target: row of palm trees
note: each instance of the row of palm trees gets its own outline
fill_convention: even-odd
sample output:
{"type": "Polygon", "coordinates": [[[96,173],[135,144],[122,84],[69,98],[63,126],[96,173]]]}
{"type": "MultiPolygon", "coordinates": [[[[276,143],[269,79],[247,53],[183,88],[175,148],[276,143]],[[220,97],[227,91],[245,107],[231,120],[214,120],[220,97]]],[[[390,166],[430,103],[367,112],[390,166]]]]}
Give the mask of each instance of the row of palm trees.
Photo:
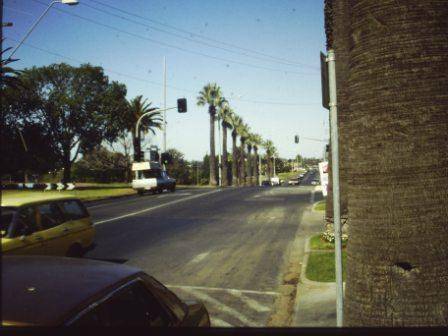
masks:
{"type": "Polygon", "coordinates": [[[208,111],[210,119],[210,174],[209,181],[210,185],[217,186],[217,170],[215,146],[215,123],[218,122],[218,128],[222,127],[222,163],[220,167],[222,179],[222,186],[237,185],[259,185],[259,150],[261,146],[265,148],[267,164],[267,174],[270,179],[272,168],[271,160],[276,151],[273,142],[269,140],[263,141],[262,137],[258,134],[251,132],[250,128],[238,114],[230,107],[229,102],[223,95],[220,87],[215,83],[207,83],[199,93],[197,100],[197,106],[208,106],[208,111]],[[231,179],[230,181],[228,167],[229,161],[227,147],[227,132],[231,129],[232,145],[232,153],[231,179]],[[238,136],[240,141],[240,146],[236,145],[238,136]]]}

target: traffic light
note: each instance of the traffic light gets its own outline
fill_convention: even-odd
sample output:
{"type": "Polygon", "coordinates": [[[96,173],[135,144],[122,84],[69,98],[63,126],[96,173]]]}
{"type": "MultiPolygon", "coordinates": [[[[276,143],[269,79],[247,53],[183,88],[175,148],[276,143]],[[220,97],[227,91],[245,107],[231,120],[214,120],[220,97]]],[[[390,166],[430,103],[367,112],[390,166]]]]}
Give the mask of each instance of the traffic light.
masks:
{"type": "Polygon", "coordinates": [[[187,111],[187,102],[186,98],[180,98],[178,99],[177,100],[177,104],[178,112],[181,113],[186,113],[187,111]]]}
{"type": "Polygon", "coordinates": [[[165,165],[173,163],[172,162],[172,156],[167,152],[165,152],[161,154],[161,160],[162,164],[166,164],[165,165]]]}
{"type": "Polygon", "coordinates": [[[295,143],[298,144],[299,142],[299,136],[297,135],[295,135],[295,143]]]}

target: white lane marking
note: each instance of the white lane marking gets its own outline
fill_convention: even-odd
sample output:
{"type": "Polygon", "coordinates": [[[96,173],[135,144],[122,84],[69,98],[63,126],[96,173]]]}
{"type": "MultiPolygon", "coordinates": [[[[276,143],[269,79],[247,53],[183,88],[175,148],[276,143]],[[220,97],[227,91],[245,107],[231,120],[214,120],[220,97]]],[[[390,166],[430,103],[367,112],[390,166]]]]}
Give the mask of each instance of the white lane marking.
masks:
{"type": "Polygon", "coordinates": [[[235,289],[227,288],[205,287],[197,286],[193,286],[171,285],[165,285],[166,287],[171,288],[176,288],[189,290],[190,289],[196,290],[213,291],[223,291],[231,293],[240,292],[240,293],[255,294],[266,295],[277,296],[281,294],[282,293],[271,291],[265,291],[247,290],[235,289]]]}
{"type": "Polygon", "coordinates": [[[259,303],[259,302],[244,295],[240,291],[234,290],[229,292],[237,297],[246,304],[252,309],[257,311],[258,312],[267,312],[271,310],[272,309],[268,307],[259,303]]]}
{"type": "Polygon", "coordinates": [[[232,327],[234,326],[230,324],[225,321],[222,320],[217,318],[211,317],[211,326],[214,327],[232,327]]]}
{"type": "MultiPolygon", "coordinates": [[[[104,203],[96,205],[91,206],[87,206],[86,204],[87,209],[90,209],[102,207],[110,205],[113,205],[113,202],[108,203],[110,202],[106,203],[104,203]]],[[[133,197],[131,200],[135,200],[133,197]]]]}
{"type": "Polygon", "coordinates": [[[190,289],[186,292],[188,292],[193,295],[197,298],[201,300],[209,303],[217,307],[220,311],[225,313],[241,321],[246,326],[259,326],[256,322],[249,319],[240,312],[226,305],[204,293],[197,290],[190,289]]]}
{"type": "Polygon", "coordinates": [[[195,256],[190,262],[191,263],[197,263],[201,261],[208,256],[210,252],[204,252],[206,253],[202,253],[195,256]]]}
{"type": "Polygon", "coordinates": [[[116,217],[99,221],[95,222],[94,221],[94,225],[97,225],[117,220],[128,217],[134,216],[143,213],[148,212],[165,207],[175,204],[183,202],[189,200],[202,197],[208,195],[221,191],[221,189],[217,189],[205,193],[199,194],[184,198],[165,203],[155,206],[130,213],[116,217]]]}

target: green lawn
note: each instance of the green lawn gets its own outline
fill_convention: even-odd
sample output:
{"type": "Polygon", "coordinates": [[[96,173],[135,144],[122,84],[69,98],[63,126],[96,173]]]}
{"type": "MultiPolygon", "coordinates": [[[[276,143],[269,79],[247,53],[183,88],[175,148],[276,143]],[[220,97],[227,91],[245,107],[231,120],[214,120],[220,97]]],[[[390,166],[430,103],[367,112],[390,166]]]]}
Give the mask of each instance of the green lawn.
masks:
{"type": "Polygon", "coordinates": [[[314,207],[315,210],[318,211],[325,211],[326,209],[326,201],[324,200],[317,202],[316,205],[314,207]]]}
{"type": "Polygon", "coordinates": [[[279,173],[277,174],[279,178],[286,181],[292,178],[297,178],[299,174],[306,172],[304,171],[306,170],[301,170],[298,172],[287,172],[279,173]]]}
{"type": "Polygon", "coordinates": [[[85,201],[96,200],[104,198],[137,194],[134,190],[130,188],[103,188],[105,189],[83,190],[61,191],[28,191],[6,190],[2,191],[2,199],[13,198],[18,198],[22,197],[33,198],[49,197],[53,195],[64,195],[77,197],[85,201]]]}
{"type": "MultiPolygon", "coordinates": [[[[309,257],[308,262],[306,269],[306,276],[309,280],[321,282],[335,282],[335,256],[334,252],[311,252],[309,257]]],[[[346,252],[343,251],[343,278],[345,282],[345,279],[346,252]]]]}
{"type": "MultiPolygon", "coordinates": [[[[313,250],[334,250],[334,243],[331,243],[322,239],[320,234],[312,237],[311,236],[310,243],[310,249],[313,250]]],[[[346,247],[346,241],[344,242],[343,240],[342,244],[342,248],[346,247]]]]}

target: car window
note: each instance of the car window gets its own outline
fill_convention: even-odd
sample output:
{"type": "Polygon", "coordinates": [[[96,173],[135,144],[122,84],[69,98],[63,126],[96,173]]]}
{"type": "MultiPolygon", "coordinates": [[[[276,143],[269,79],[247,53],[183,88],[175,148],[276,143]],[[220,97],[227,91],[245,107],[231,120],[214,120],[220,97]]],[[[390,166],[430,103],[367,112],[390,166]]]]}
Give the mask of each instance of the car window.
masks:
{"type": "Polygon", "coordinates": [[[12,226],[14,216],[16,212],[16,209],[12,208],[1,207],[1,220],[0,225],[1,237],[6,237],[12,226]]]}
{"type": "Polygon", "coordinates": [[[177,298],[177,296],[156,280],[150,276],[146,276],[145,279],[146,283],[151,286],[151,290],[158,299],[159,301],[163,302],[179,321],[183,320],[186,314],[186,309],[185,305],[181,300],[177,298]]]}
{"type": "Polygon", "coordinates": [[[137,282],[120,292],[101,304],[97,307],[77,320],[73,325],[78,326],[94,326],[100,324],[104,326],[148,326],[161,327],[170,325],[170,319],[164,309],[140,282],[137,282]]]}
{"type": "Polygon", "coordinates": [[[43,229],[49,229],[61,224],[64,222],[64,218],[62,213],[60,209],[57,204],[52,202],[52,203],[43,204],[38,206],[38,209],[40,213],[42,230],[43,229]]]}
{"type": "Polygon", "coordinates": [[[63,212],[67,220],[74,220],[88,217],[89,216],[83,204],[80,202],[76,200],[67,200],[69,201],[64,201],[60,203],[63,212]]]}

